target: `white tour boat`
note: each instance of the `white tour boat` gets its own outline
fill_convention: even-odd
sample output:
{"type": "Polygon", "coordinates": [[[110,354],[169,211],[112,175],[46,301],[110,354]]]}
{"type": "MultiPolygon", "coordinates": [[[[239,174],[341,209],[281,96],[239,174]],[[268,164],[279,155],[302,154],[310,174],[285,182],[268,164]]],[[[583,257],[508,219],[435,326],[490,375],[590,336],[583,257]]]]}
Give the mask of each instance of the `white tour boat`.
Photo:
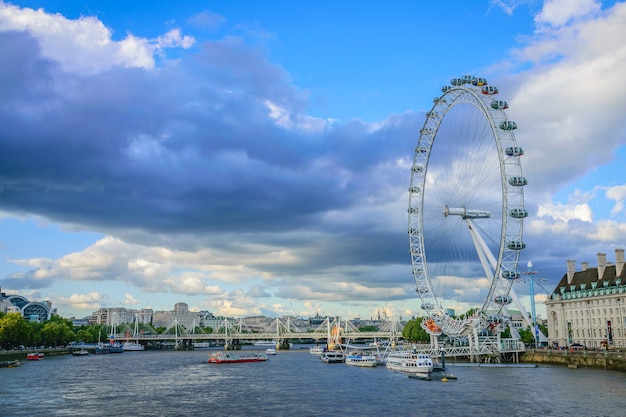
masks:
{"type": "Polygon", "coordinates": [[[377,366],[378,362],[376,356],[371,354],[366,353],[362,351],[352,351],[354,352],[349,352],[345,358],[346,365],[356,366],[363,367],[373,367],[377,366]]]}
{"type": "MultiPolygon", "coordinates": [[[[145,346],[140,343],[137,339],[133,341],[129,340],[122,344],[122,351],[145,351],[145,346]]],[[[133,337],[137,338],[139,334],[139,318],[137,313],[134,318],[134,326],[133,337]]]]}
{"type": "Polygon", "coordinates": [[[320,355],[324,353],[325,349],[323,346],[315,345],[317,346],[314,346],[309,349],[309,353],[313,355],[320,355]]]}
{"type": "Polygon", "coordinates": [[[411,373],[430,373],[433,369],[433,362],[431,357],[429,354],[419,353],[412,351],[393,351],[387,357],[386,366],[388,369],[411,373]]]}
{"type": "Polygon", "coordinates": [[[345,356],[342,352],[338,351],[325,351],[321,356],[321,360],[325,362],[326,363],[341,363],[345,362],[345,356]]]}
{"type": "Polygon", "coordinates": [[[254,346],[265,347],[276,347],[276,343],[277,344],[275,341],[263,340],[259,340],[254,343],[254,346]]]}
{"type": "Polygon", "coordinates": [[[123,351],[141,351],[145,350],[145,346],[137,342],[127,341],[122,344],[123,351]]]}

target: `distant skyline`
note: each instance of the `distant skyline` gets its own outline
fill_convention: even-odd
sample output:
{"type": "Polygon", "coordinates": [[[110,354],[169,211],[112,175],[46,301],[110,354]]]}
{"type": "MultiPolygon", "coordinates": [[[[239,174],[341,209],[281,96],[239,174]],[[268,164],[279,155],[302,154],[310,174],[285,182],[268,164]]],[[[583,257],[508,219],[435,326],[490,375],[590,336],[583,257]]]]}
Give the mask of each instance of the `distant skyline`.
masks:
{"type": "MultiPolygon", "coordinates": [[[[508,116],[517,123],[516,139],[525,152],[521,167],[529,183],[525,190],[526,219],[520,270],[531,260],[540,286],[535,286],[537,311],[545,317],[544,298],[564,275],[568,258],[597,267],[596,254],[602,252],[614,263],[614,249],[626,247],[626,120],[626,87],[622,74],[626,64],[626,2],[592,0],[437,2],[341,2],[153,1],[149,3],[112,1],[0,1],[0,271],[0,288],[36,300],[50,300],[62,316],[82,317],[102,307],[167,310],[178,302],[222,316],[333,315],[368,318],[382,311],[405,318],[422,315],[411,271],[407,234],[408,183],[415,144],[433,99],[452,78],[465,74],[486,77],[509,104],[508,116]]],[[[530,307],[527,283],[514,284],[526,308],[530,307]]],[[[475,307],[481,300],[458,300],[460,309],[475,307]]],[[[465,288],[483,285],[478,277],[459,283],[465,288]]]]}

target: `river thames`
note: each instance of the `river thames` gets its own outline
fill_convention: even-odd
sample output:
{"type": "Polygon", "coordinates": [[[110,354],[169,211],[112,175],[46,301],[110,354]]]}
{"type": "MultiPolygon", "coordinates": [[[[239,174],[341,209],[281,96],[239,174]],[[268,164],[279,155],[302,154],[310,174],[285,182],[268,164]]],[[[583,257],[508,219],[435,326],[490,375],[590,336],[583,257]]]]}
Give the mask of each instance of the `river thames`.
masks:
{"type": "Polygon", "coordinates": [[[297,345],[290,351],[280,351],[266,362],[216,365],[207,363],[209,350],[127,352],[120,354],[73,356],[49,356],[43,361],[22,363],[21,367],[0,369],[0,417],[21,416],[275,416],[524,416],[626,416],[626,373],[604,370],[550,366],[528,367],[490,367],[462,366],[447,362],[448,370],[459,379],[446,382],[417,380],[382,367],[360,368],[339,364],[326,364],[297,345]]]}

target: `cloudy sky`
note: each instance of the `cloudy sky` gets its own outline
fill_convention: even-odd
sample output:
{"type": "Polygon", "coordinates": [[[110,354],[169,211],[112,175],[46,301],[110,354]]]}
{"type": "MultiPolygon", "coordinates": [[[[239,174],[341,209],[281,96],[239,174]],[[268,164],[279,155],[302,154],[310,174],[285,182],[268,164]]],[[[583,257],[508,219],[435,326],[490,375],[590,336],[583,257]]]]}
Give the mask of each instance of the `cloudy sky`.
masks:
{"type": "MultiPolygon", "coordinates": [[[[436,2],[398,1],[391,6],[378,2],[290,1],[153,1],[149,2],[0,0],[0,285],[3,291],[52,302],[61,315],[81,317],[101,307],[170,309],[181,300],[193,308],[229,316],[297,314],[306,317],[315,313],[368,318],[383,310],[405,318],[421,314],[411,271],[407,233],[408,188],[415,144],[433,99],[452,78],[468,73],[487,78],[509,104],[508,115],[519,127],[514,135],[525,151],[521,167],[530,184],[525,188],[526,219],[520,270],[531,260],[540,279],[536,297],[540,313],[543,288],[551,291],[565,272],[567,258],[597,266],[596,253],[603,252],[613,262],[615,248],[625,248],[626,224],[626,85],[623,78],[626,59],[626,2],[583,0],[500,0],[436,2]]],[[[528,283],[515,284],[524,304],[529,305],[528,283]]],[[[484,279],[458,279],[459,288],[483,285],[484,279]]],[[[475,300],[460,300],[459,308],[475,306],[475,300]]]]}

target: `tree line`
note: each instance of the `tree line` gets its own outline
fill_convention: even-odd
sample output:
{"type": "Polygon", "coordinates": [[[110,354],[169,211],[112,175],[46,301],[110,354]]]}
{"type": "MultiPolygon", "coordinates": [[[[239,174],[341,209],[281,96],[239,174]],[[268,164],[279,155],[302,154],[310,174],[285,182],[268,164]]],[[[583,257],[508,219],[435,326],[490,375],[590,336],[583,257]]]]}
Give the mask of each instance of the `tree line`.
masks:
{"type": "MultiPolygon", "coordinates": [[[[106,341],[111,330],[109,326],[93,324],[75,327],[71,320],[54,315],[48,320],[42,323],[28,320],[19,313],[0,313],[0,348],[7,350],[41,346],[56,347],[66,346],[72,342],[96,343],[100,341],[106,341]]],[[[176,328],[167,329],[163,327],[154,328],[147,324],[139,324],[139,331],[148,334],[176,333],[176,328]]],[[[117,329],[117,333],[127,334],[130,338],[133,332],[128,323],[117,329]]],[[[197,333],[212,333],[212,328],[197,328],[193,330],[197,333]]]]}

